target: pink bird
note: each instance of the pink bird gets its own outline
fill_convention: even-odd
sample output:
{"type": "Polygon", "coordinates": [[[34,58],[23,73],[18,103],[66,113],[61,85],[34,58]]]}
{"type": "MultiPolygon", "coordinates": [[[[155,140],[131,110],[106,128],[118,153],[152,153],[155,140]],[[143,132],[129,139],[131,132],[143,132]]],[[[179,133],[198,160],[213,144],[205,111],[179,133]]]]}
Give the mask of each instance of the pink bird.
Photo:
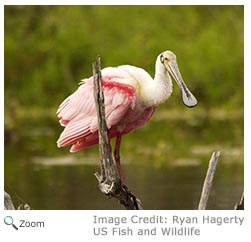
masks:
{"type": "MultiPolygon", "coordinates": [[[[177,65],[175,53],[168,51],[163,51],[157,58],[155,66],[155,75],[154,80],[144,69],[129,65],[124,65],[116,67],[109,67],[105,68],[101,71],[103,88],[105,100],[105,109],[108,134],[109,139],[116,137],[116,141],[114,151],[114,158],[116,162],[118,171],[122,182],[125,183],[125,180],[120,162],[120,157],[119,152],[122,136],[133,131],[146,123],[151,117],[158,106],[169,98],[172,92],[172,81],[169,73],[174,78],[181,90],[184,104],[189,107],[193,107],[197,104],[197,100],[189,90],[183,80],[177,65]]],[[[98,143],[98,123],[93,91],[93,76],[81,81],[79,88],[71,95],[62,102],[58,109],[57,114],[60,120],[60,124],[65,127],[57,142],[57,147],[63,147],[68,145],[72,145],[70,152],[75,152],[98,143]]]]}

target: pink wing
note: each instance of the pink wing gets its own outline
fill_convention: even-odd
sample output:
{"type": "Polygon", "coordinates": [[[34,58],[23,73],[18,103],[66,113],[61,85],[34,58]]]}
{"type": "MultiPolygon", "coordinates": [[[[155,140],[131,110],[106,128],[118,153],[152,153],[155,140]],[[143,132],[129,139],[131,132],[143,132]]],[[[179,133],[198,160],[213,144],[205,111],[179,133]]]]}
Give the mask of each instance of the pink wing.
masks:
{"type": "MultiPolygon", "coordinates": [[[[71,152],[77,151],[91,145],[98,143],[98,124],[93,91],[93,77],[85,79],[83,84],[71,95],[63,101],[58,110],[57,114],[60,119],[60,124],[65,127],[64,131],[61,134],[57,142],[58,148],[72,144],[71,152]]],[[[124,116],[128,110],[134,108],[136,101],[136,92],[134,87],[117,82],[124,77],[112,76],[102,76],[103,88],[105,99],[105,107],[107,127],[110,129],[117,124],[124,116]]]]}

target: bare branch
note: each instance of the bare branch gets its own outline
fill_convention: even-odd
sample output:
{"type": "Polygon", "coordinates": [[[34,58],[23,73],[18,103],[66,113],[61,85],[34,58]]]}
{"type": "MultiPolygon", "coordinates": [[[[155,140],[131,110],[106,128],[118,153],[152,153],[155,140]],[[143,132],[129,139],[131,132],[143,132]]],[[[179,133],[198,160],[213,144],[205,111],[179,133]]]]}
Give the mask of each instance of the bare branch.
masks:
{"type": "Polygon", "coordinates": [[[199,210],[205,210],[206,208],[209,196],[213,182],[214,176],[218,162],[219,157],[220,155],[220,151],[216,151],[218,152],[213,152],[213,153],[210,160],[206,176],[205,178],[203,187],[199,204],[198,209],[199,210]]]}
{"type": "Polygon", "coordinates": [[[244,192],[243,192],[239,203],[235,204],[234,210],[244,210],[244,192]]]}
{"type": "MultiPolygon", "coordinates": [[[[11,197],[8,193],[4,191],[4,209],[7,210],[15,210],[15,208],[12,201],[11,197]]],[[[25,203],[24,204],[20,204],[17,209],[18,210],[31,210],[31,206],[30,208],[29,204],[25,203]]]]}
{"type": "Polygon", "coordinates": [[[100,61],[100,57],[98,56],[95,63],[93,63],[94,89],[94,95],[97,113],[98,117],[99,129],[99,140],[100,162],[100,166],[101,170],[100,174],[95,173],[96,178],[97,178],[99,183],[98,187],[100,191],[108,196],[113,197],[117,199],[128,209],[143,209],[140,200],[133,195],[123,183],[122,183],[115,166],[111,152],[111,147],[110,142],[108,138],[108,134],[106,122],[105,117],[104,96],[102,86],[101,65],[100,61]]]}
{"type": "Polygon", "coordinates": [[[10,196],[7,192],[4,191],[4,210],[15,210],[15,208],[13,204],[12,200],[10,196]]]}

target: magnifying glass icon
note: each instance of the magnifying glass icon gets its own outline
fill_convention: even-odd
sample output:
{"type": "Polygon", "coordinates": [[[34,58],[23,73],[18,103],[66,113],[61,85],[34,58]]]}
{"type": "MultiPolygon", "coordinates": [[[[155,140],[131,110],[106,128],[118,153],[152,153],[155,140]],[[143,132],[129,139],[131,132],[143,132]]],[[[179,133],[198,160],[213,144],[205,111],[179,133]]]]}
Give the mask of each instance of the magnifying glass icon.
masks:
{"type": "Polygon", "coordinates": [[[12,227],[14,227],[17,231],[18,229],[13,223],[13,218],[10,216],[6,216],[4,219],[4,223],[7,225],[12,225],[12,227]]]}

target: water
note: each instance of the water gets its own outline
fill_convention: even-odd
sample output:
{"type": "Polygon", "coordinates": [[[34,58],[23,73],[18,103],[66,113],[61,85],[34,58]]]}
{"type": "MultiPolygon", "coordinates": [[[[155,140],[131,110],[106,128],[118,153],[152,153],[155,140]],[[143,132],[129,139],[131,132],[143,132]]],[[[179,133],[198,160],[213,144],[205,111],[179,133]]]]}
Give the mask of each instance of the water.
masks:
{"type": "MultiPolygon", "coordinates": [[[[213,187],[209,198],[208,209],[233,209],[235,203],[239,201],[244,188],[243,175],[243,113],[239,111],[229,111],[218,109],[213,110],[187,109],[181,111],[171,110],[167,111],[165,107],[161,107],[147,125],[128,135],[122,141],[121,158],[128,187],[142,202],[144,209],[197,209],[202,187],[210,157],[213,151],[222,150],[215,176],[213,187]]],[[[36,112],[32,115],[20,115],[18,119],[18,126],[14,129],[7,130],[5,134],[6,138],[5,153],[5,190],[11,194],[15,205],[26,202],[34,209],[124,209],[115,199],[109,199],[97,189],[97,181],[93,173],[99,171],[98,160],[99,155],[97,145],[86,150],[73,154],[68,153],[69,147],[59,149],[55,146],[57,138],[62,129],[49,111],[47,116],[38,115],[46,112],[36,112]],[[29,120],[23,117],[30,116],[29,120]]]]}

